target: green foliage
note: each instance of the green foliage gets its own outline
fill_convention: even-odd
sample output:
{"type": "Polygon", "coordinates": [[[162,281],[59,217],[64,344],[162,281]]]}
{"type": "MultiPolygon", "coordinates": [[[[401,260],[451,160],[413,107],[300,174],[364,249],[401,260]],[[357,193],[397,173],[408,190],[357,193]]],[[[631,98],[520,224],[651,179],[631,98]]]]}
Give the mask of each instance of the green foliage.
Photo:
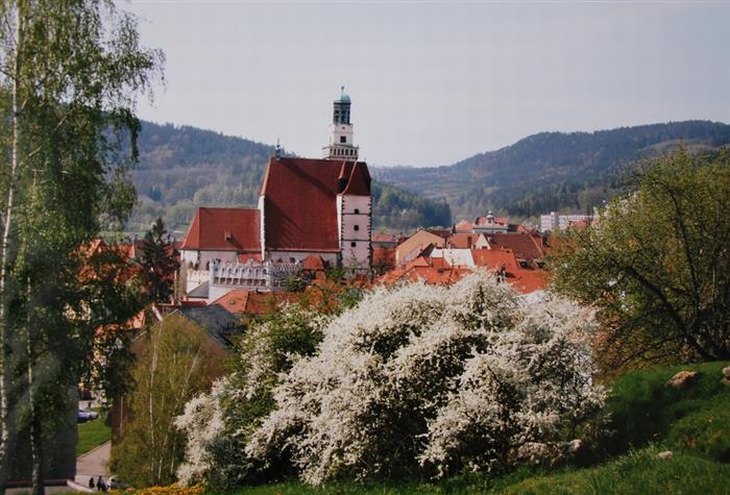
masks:
{"type": "Polygon", "coordinates": [[[4,2],[0,8],[0,90],[3,125],[0,134],[0,202],[3,206],[0,251],[0,462],[0,487],[4,479],[7,458],[13,459],[13,427],[19,430],[30,426],[35,491],[40,490],[44,439],[56,428],[63,411],[68,410],[68,389],[78,384],[87,359],[92,357],[98,324],[116,322],[125,317],[113,301],[96,297],[102,286],[114,284],[113,271],[92,270],[88,254],[103,217],[110,223],[122,223],[131,208],[133,195],[125,174],[136,158],[137,122],[131,113],[135,92],[146,91],[161,61],[161,53],[140,48],[134,19],[116,10],[113,2],[20,0],[4,2]]]}
{"type": "Polygon", "coordinates": [[[312,355],[322,339],[321,324],[327,317],[321,313],[337,314],[360,297],[358,293],[340,288],[336,290],[327,283],[321,283],[316,286],[323,290],[314,294],[306,291],[299,303],[289,304],[259,320],[253,321],[237,345],[230,374],[216,385],[210,393],[198,397],[186,405],[185,414],[178,418],[178,426],[188,434],[188,457],[177,473],[184,483],[191,483],[203,480],[215,490],[222,491],[287,475],[290,469],[287,453],[265,466],[247,456],[245,449],[251,434],[262,418],[271,412],[275,404],[271,390],[280,382],[281,374],[289,370],[298,358],[312,355]]]}
{"type": "Polygon", "coordinates": [[[127,226],[128,230],[142,232],[158,217],[163,217],[171,230],[184,232],[192,219],[196,208],[200,206],[231,206],[256,205],[266,165],[270,157],[274,155],[274,147],[209,131],[186,126],[160,125],[144,121],[141,131],[139,143],[140,155],[139,166],[133,171],[133,180],[140,194],[140,200],[127,226]]]}
{"type": "Polygon", "coordinates": [[[282,311],[273,313],[260,322],[255,322],[238,344],[233,373],[229,377],[229,394],[222,400],[225,413],[226,434],[222,435],[210,446],[215,468],[209,472],[207,482],[219,489],[228,489],[262,479],[260,472],[264,471],[263,477],[282,475],[280,464],[274,463],[266,470],[246,457],[244,452],[248,437],[261,419],[272,411],[275,404],[271,391],[280,379],[279,374],[288,371],[297,357],[312,355],[323,336],[317,324],[320,318],[310,310],[298,304],[287,305],[282,311]]]}
{"type": "Polygon", "coordinates": [[[730,436],[727,429],[730,424],[730,394],[725,393],[723,397],[718,398],[717,402],[698,410],[689,413],[672,425],[667,438],[667,444],[675,448],[696,453],[702,456],[719,462],[730,463],[730,436]]]}
{"type": "Polygon", "coordinates": [[[162,217],[158,217],[144,237],[140,262],[142,266],[142,275],[147,295],[151,302],[169,303],[173,301],[175,278],[176,274],[180,267],[178,257],[173,240],[166,230],[162,217]]]}
{"type": "MultiPolygon", "coordinates": [[[[133,173],[134,182],[140,194],[139,202],[127,225],[129,231],[143,231],[157,216],[162,216],[173,231],[185,232],[198,206],[249,206],[257,204],[267,163],[274,154],[274,147],[187,126],[159,125],[144,121],[140,138],[140,163],[133,173]]],[[[373,224],[375,228],[388,228],[396,230],[409,230],[420,226],[451,225],[449,206],[442,201],[433,201],[388,185],[373,183],[373,224]]]]}
{"type": "Polygon", "coordinates": [[[606,495],[644,493],[696,494],[725,493],[730,475],[730,466],[724,457],[730,436],[728,432],[726,411],[730,405],[730,386],[720,382],[722,368],[730,364],[714,362],[682,367],[662,367],[628,373],[620,377],[613,383],[608,405],[616,432],[611,441],[621,455],[607,459],[602,465],[588,468],[569,467],[557,472],[524,469],[507,476],[489,479],[483,475],[467,474],[438,482],[420,481],[373,482],[364,484],[349,482],[330,483],[318,488],[295,482],[253,487],[230,493],[261,494],[460,494],[545,494],[606,495]],[[679,391],[664,385],[678,370],[698,370],[701,375],[688,387],[679,391]],[[673,459],[661,461],[656,454],[668,448],[673,450],[673,459]]]}
{"type": "Polygon", "coordinates": [[[658,449],[654,448],[647,448],[629,453],[599,467],[581,470],[573,470],[560,474],[529,479],[508,488],[499,493],[521,495],[553,495],[557,494],[574,495],[627,495],[639,493],[664,494],[701,495],[713,493],[725,493],[727,489],[727,481],[730,477],[730,465],[710,461],[686,454],[675,455],[670,461],[657,458],[658,449]]]}
{"type": "Polygon", "coordinates": [[[393,230],[407,231],[415,228],[436,226],[449,227],[452,223],[449,205],[443,201],[433,201],[388,184],[373,182],[373,227],[381,229],[385,228],[393,230]]]}
{"type": "Polygon", "coordinates": [[[212,340],[196,325],[180,315],[172,314],[149,330],[140,343],[145,347],[133,372],[136,387],[131,395],[131,406],[128,412],[129,420],[121,426],[123,435],[120,442],[113,446],[110,468],[122,478],[134,486],[147,486],[169,484],[175,481],[175,471],[183,456],[184,437],[174,424],[175,417],[182,413],[185,403],[197,394],[208,388],[218,367],[212,340]]]}
{"type": "Polygon", "coordinates": [[[607,331],[601,344],[611,362],[605,364],[614,367],[630,361],[673,361],[691,359],[730,359],[730,252],[727,248],[730,242],[730,217],[726,213],[727,199],[730,195],[730,154],[726,151],[711,155],[691,155],[683,150],[649,163],[638,174],[632,195],[613,201],[592,228],[573,232],[566,242],[567,248],[552,261],[555,274],[555,289],[598,308],[598,314],[607,331]]]}
{"type": "Polygon", "coordinates": [[[614,382],[608,404],[611,415],[610,427],[614,432],[604,446],[612,455],[633,447],[640,448],[651,442],[663,442],[666,446],[709,456],[716,461],[727,462],[730,440],[725,423],[730,407],[730,387],[721,382],[722,370],[730,362],[717,362],[684,366],[664,367],[626,373],[614,382]],[[700,375],[687,388],[677,389],[664,385],[674,374],[682,370],[700,371],[700,375]]]}
{"type": "Polygon", "coordinates": [[[504,212],[514,217],[533,217],[551,211],[569,211],[590,212],[623,189],[621,177],[626,167],[640,159],[664,153],[682,143],[690,149],[714,149],[730,143],[730,125],[703,121],[681,122],[630,127],[591,133],[580,132],[568,133],[547,132],[534,135],[499,150],[479,154],[450,166],[431,168],[392,167],[371,169],[371,173],[378,181],[400,187],[433,200],[446,201],[455,220],[468,219],[485,215],[487,211],[504,212]]]}
{"type": "Polygon", "coordinates": [[[97,419],[85,422],[78,425],[78,442],[76,446],[76,456],[84,454],[101,445],[111,440],[111,427],[107,425],[102,414],[97,419]]]}

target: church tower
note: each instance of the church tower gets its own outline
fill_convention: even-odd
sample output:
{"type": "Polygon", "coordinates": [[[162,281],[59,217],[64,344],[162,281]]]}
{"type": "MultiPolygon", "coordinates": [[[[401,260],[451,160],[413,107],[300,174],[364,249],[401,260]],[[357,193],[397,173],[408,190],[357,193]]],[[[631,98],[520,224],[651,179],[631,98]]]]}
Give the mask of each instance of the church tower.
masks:
{"type": "Polygon", "coordinates": [[[328,159],[347,160],[357,161],[359,148],[353,144],[353,126],[350,121],[351,111],[351,99],[344,91],[344,85],[341,89],[342,93],[339,99],[334,101],[333,109],[332,132],[332,136],[329,145],[323,148],[324,154],[324,158],[328,159]]]}

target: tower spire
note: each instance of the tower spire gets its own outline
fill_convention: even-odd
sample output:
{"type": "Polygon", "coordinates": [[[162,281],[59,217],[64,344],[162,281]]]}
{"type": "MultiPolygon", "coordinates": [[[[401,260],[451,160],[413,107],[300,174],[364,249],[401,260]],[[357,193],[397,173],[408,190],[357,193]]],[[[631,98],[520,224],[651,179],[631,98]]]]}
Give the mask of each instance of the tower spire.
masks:
{"type": "Polygon", "coordinates": [[[325,158],[330,159],[348,160],[355,161],[358,159],[359,148],[353,144],[353,126],[350,120],[351,112],[351,99],[345,92],[344,84],[341,88],[341,94],[339,99],[333,102],[332,136],[329,145],[323,148],[325,158]]]}

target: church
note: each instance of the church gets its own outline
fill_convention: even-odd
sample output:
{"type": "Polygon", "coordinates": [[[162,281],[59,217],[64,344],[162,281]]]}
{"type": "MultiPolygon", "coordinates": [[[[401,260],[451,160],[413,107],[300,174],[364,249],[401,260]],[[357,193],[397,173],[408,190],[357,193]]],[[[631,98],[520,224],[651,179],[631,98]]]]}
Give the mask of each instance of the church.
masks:
{"type": "Polygon", "coordinates": [[[207,282],[207,300],[212,300],[233,288],[249,288],[272,290],[283,288],[283,281],[315,260],[325,265],[342,267],[352,273],[368,273],[372,264],[372,208],[371,179],[366,163],[358,161],[359,149],[353,142],[353,125],[351,121],[351,98],[343,93],[334,103],[330,143],[323,148],[324,157],[320,159],[285,157],[278,151],[269,161],[264,177],[257,208],[224,208],[202,207],[198,209],[180,249],[182,260],[189,268],[186,284],[189,293],[207,282]]]}

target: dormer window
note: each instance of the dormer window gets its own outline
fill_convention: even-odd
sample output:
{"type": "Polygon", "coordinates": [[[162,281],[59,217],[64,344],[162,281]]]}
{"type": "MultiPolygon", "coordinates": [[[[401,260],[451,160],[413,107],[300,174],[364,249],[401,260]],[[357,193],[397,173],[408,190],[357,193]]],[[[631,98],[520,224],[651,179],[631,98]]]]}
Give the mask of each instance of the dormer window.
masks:
{"type": "Polygon", "coordinates": [[[224,233],[224,237],[225,241],[230,242],[232,239],[232,233],[229,231],[225,231],[224,233]]]}

